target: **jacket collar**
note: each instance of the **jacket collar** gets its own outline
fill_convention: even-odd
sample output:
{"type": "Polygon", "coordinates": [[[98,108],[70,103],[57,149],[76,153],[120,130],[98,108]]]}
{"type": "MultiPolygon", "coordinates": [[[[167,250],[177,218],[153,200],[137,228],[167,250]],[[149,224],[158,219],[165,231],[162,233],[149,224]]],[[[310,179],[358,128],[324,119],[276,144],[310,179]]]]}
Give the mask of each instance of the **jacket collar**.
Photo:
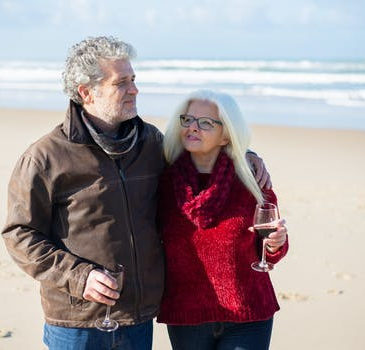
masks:
{"type": "MultiPolygon", "coordinates": [[[[82,115],[81,114],[82,110],[82,106],[70,100],[68,109],[66,113],[66,117],[62,126],[63,131],[67,137],[69,141],[76,143],[82,144],[95,145],[95,143],[87,128],[82,119],[82,115]]],[[[139,137],[138,138],[139,143],[144,139],[145,135],[145,131],[144,124],[141,118],[137,115],[139,137]]]]}
{"type": "Polygon", "coordinates": [[[62,127],[64,132],[66,135],[69,141],[82,144],[95,144],[85,125],[82,120],[81,112],[82,110],[82,106],[78,104],[71,100],[70,100],[68,109],[66,113],[66,117],[62,127]]]}

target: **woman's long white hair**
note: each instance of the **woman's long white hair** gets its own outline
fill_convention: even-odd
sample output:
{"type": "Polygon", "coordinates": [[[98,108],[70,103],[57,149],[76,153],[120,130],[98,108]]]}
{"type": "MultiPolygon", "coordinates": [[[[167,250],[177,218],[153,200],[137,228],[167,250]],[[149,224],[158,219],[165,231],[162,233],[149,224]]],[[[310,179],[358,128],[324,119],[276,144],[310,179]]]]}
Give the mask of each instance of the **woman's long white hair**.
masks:
{"type": "Polygon", "coordinates": [[[248,126],[238,105],[234,99],[229,95],[221,92],[209,90],[199,90],[188,95],[178,107],[170,119],[165,133],[164,142],[164,153],[167,161],[170,165],[177,159],[184,149],[180,138],[180,132],[181,128],[179,118],[180,115],[186,113],[191,102],[195,100],[200,100],[212,102],[218,107],[220,120],[223,122],[224,133],[230,140],[224,149],[227,154],[233,161],[237,175],[246,187],[253,195],[260,204],[263,200],[263,195],[251,171],[246,159],[246,152],[249,146],[250,140],[250,132],[248,126]]]}

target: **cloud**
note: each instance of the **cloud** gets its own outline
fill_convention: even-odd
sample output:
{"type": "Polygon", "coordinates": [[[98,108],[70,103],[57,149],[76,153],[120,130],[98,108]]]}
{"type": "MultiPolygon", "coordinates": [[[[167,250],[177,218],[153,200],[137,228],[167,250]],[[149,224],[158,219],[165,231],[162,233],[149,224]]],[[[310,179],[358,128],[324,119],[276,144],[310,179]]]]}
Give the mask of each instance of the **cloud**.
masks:
{"type": "Polygon", "coordinates": [[[157,21],[158,17],[158,13],[156,9],[149,9],[144,12],[144,17],[146,25],[147,25],[150,27],[155,27],[158,22],[157,21]]]}
{"type": "Polygon", "coordinates": [[[270,22],[275,25],[283,25],[285,26],[294,24],[327,26],[349,24],[358,22],[360,16],[361,16],[357,10],[357,4],[353,1],[349,1],[345,4],[342,2],[337,0],[329,1],[318,1],[302,0],[298,1],[280,0],[273,2],[265,0],[266,3],[264,8],[265,14],[270,22]]]}
{"type": "Polygon", "coordinates": [[[365,22],[362,17],[365,12],[365,1],[351,0],[270,0],[182,0],[138,0],[133,3],[119,0],[102,1],[98,0],[0,0],[0,32],[10,49],[16,40],[24,46],[39,47],[49,47],[50,43],[55,46],[61,47],[89,35],[114,35],[134,43],[144,55],[149,55],[164,46],[169,56],[174,56],[176,52],[185,52],[187,46],[191,51],[198,50],[209,56],[208,48],[212,47],[212,52],[216,54],[217,43],[227,50],[238,52],[237,46],[243,47],[241,51],[245,54],[251,50],[257,56],[282,48],[282,53],[287,49],[290,54],[300,41],[304,45],[310,45],[319,49],[323,47],[323,37],[327,40],[325,45],[329,46],[328,38],[334,41],[333,45],[341,40],[356,53],[365,50],[358,44],[364,36],[365,22]],[[310,43],[306,41],[308,37],[312,37],[310,43]]]}
{"type": "Polygon", "coordinates": [[[3,25],[8,25],[15,22],[20,22],[20,23],[24,22],[24,21],[27,16],[27,5],[15,0],[14,1],[10,0],[0,0],[0,23],[3,25]]]}
{"type": "Polygon", "coordinates": [[[94,25],[102,23],[107,20],[107,15],[104,8],[104,4],[102,2],[93,0],[58,0],[49,3],[47,10],[49,17],[50,22],[55,25],[64,25],[67,23],[77,22],[91,25],[94,24],[94,25]]]}
{"type": "Polygon", "coordinates": [[[153,3],[154,7],[143,11],[143,15],[135,18],[136,21],[141,21],[141,18],[149,26],[162,29],[168,26],[172,28],[178,26],[193,30],[200,27],[215,26],[223,26],[223,27],[250,22],[260,11],[266,0],[226,0],[223,5],[222,0],[201,0],[198,2],[194,0],[186,0],[178,3],[172,2],[167,2],[157,1],[153,3]]]}
{"type": "Polygon", "coordinates": [[[34,27],[39,27],[47,25],[63,26],[75,23],[94,25],[106,22],[109,17],[115,13],[114,8],[119,3],[112,1],[116,5],[108,7],[107,3],[95,0],[49,0],[51,1],[37,0],[30,1],[24,0],[0,0],[0,22],[6,21],[11,25],[15,26],[26,23],[34,27]],[[105,10],[108,9],[109,13],[105,10]]]}
{"type": "Polygon", "coordinates": [[[2,0],[4,1],[0,1],[0,5],[1,11],[6,13],[7,14],[15,14],[21,12],[22,8],[21,4],[19,2],[15,1],[7,0],[2,0]]]}

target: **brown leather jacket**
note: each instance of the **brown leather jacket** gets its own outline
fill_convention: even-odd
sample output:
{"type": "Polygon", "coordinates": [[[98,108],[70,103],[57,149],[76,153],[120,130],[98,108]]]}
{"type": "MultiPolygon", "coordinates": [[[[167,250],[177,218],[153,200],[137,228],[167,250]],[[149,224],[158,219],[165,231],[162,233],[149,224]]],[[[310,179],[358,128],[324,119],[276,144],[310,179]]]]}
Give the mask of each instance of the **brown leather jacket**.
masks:
{"type": "Polygon", "coordinates": [[[122,158],[119,164],[107,156],[101,148],[94,143],[80,117],[80,107],[71,102],[65,121],[51,132],[32,145],[20,158],[10,179],[8,201],[8,218],[2,234],[9,252],[20,267],[41,283],[41,296],[46,322],[54,325],[70,327],[93,327],[95,319],[105,314],[105,305],[86,301],[82,297],[87,277],[92,269],[102,266],[112,269],[116,263],[124,264],[126,270],[124,288],[120,298],[112,309],[112,317],[124,325],[134,324],[152,319],[157,314],[164,284],[164,272],[162,243],[156,228],[156,214],[158,178],[164,167],[162,148],[162,134],[153,126],[139,119],[139,140],[133,149],[122,158]]]}

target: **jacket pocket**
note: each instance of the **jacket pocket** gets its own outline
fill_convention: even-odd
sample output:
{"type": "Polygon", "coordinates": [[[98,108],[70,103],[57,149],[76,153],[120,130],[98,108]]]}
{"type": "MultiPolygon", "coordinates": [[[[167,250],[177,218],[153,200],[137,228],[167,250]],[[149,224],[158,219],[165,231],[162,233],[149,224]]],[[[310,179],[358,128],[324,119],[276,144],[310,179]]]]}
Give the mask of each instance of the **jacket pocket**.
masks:
{"type": "Polygon", "coordinates": [[[79,307],[81,308],[84,302],[83,299],[80,299],[73,296],[69,296],[69,300],[70,304],[74,307],[79,307]]]}

